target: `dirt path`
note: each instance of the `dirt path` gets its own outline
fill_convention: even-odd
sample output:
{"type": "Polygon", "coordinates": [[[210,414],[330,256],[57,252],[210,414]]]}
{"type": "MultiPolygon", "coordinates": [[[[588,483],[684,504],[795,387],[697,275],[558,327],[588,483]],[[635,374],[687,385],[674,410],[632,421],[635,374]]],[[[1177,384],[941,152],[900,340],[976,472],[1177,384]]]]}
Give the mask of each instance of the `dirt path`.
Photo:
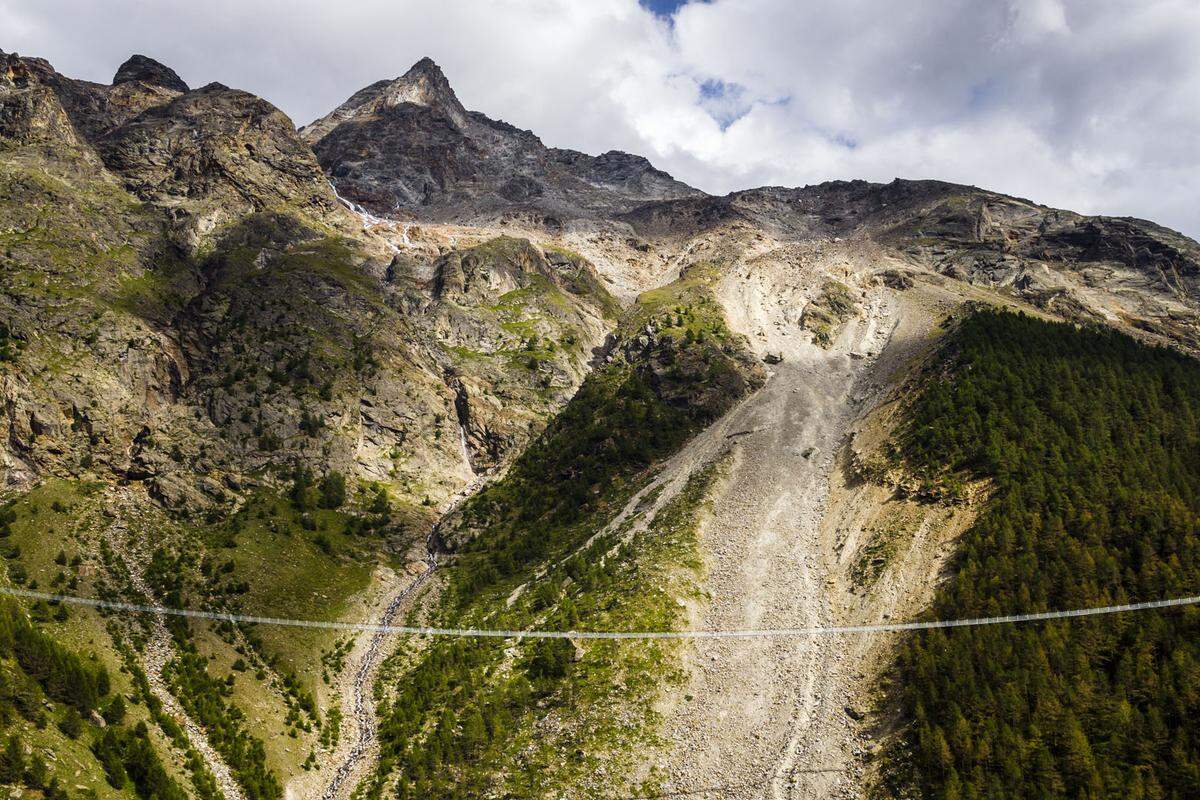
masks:
{"type": "MultiPolygon", "coordinates": [[[[204,731],[185,711],[169,689],[163,677],[163,670],[174,652],[171,636],[161,615],[150,616],[152,634],[141,655],[142,665],[152,692],[161,701],[164,711],[179,723],[195,750],[200,754],[226,800],[244,800],[244,794],[223,759],[210,744],[204,731]]],[[[146,582],[142,570],[142,565],[149,562],[150,554],[144,550],[147,544],[144,538],[133,534],[124,520],[136,516],[135,502],[114,488],[108,493],[108,504],[114,515],[114,520],[106,533],[107,542],[128,570],[130,582],[135,591],[154,602],[155,596],[146,582]]]]}
{"type": "MultiPolygon", "coordinates": [[[[706,431],[680,455],[712,448],[712,437],[734,434],[738,457],[703,535],[708,570],[704,587],[711,602],[693,614],[693,627],[708,629],[821,626],[833,623],[823,561],[822,521],[826,507],[831,469],[869,384],[872,363],[893,329],[888,298],[879,288],[864,296],[861,314],[846,326],[831,350],[822,350],[797,337],[775,342],[774,320],[764,318],[763,346],[786,354],[762,389],[732,413],[714,430],[706,431]]],[[[663,761],[666,791],[733,798],[853,797],[853,732],[845,710],[849,681],[845,644],[835,638],[699,640],[687,657],[691,678],[683,699],[668,713],[664,732],[673,746],[663,761]]]]}

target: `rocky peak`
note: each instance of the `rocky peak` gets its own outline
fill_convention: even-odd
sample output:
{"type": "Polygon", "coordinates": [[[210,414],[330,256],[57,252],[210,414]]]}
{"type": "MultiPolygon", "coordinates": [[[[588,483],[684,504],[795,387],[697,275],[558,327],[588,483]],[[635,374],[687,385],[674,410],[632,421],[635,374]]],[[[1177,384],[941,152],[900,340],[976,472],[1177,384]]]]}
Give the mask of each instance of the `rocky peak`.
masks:
{"type": "Polygon", "coordinates": [[[571,150],[547,148],[533,133],[464,109],[440,68],[430,58],[422,58],[398,79],[378,81],[358,91],[334,111],[303,129],[302,136],[312,145],[321,164],[342,195],[381,215],[402,210],[429,219],[493,219],[513,213],[550,227],[561,226],[562,221],[626,211],[644,202],[702,194],[656,169],[642,157],[614,151],[595,157],[571,150]]]}
{"type": "Polygon", "coordinates": [[[397,110],[407,106],[418,106],[446,119],[459,130],[465,130],[469,124],[469,115],[458,99],[443,72],[432,59],[424,57],[401,76],[395,79],[378,81],[358,91],[331,113],[303,128],[302,133],[309,142],[314,144],[343,123],[354,121],[361,122],[372,120],[385,112],[397,110]]]}
{"type": "Polygon", "coordinates": [[[183,93],[189,91],[189,87],[178,75],[174,70],[153,59],[141,54],[134,54],[119,67],[111,84],[116,85],[137,81],[147,84],[183,93]]]}
{"type": "Polygon", "coordinates": [[[42,83],[48,82],[55,74],[53,68],[44,59],[38,58],[22,57],[17,52],[7,53],[0,49],[0,76],[4,81],[6,85],[27,85],[32,81],[42,83]]]}
{"type": "Polygon", "coordinates": [[[403,75],[388,84],[383,98],[385,106],[395,106],[406,102],[425,106],[444,112],[459,125],[465,124],[466,112],[439,66],[430,57],[424,57],[415,64],[403,75]]]}
{"type": "Polygon", "coordinates": [[[141,198],[173,209],[185,236],[179,242],[190,248],[198,245],[204,233],[248,213],[282,205],[303,209],[316,218],[341,214],[311,149],[300,139],[289,118],[269,102],[250,93],[212,83],[196,90],[174,95],[168,101],[151,107],[103,136],[96,145],[107,167],[120,176],[128,189],[141,198]]]}
{"type": "Polygon", "coordinates": [[[42,59],[24,58],[15,53],[0,53],[0,139],[23,143],[35,141],[59,141],[73,146],[79,144],[76,128],[62,97],[64,86],[51,66],[42,59]]]}
{"type": "Polygon", "coordinates": [[[14,53],[9,54],[0,49],[0,80],[3,80],[6,86],[14,86],[19,80],[23,79],[27,71],[18,55],[14,53]]]}

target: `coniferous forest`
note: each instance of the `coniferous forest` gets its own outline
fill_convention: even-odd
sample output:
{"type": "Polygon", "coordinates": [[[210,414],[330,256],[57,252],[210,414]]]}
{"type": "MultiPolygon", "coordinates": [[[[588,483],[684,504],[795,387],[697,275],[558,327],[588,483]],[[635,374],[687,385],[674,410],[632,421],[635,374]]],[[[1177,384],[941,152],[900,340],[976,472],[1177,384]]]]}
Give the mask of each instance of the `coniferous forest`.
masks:
{"type": "MultiPolygon", "coordinates": [[[[1200,591],[1200,364],[1173,351],[1145,346],[1114,331],[1082,329],[1001,312],[980,312],[966,319],[950,337],[947,370],[929,384],[915,403],[911,424],[897,439],[903,458],[932,482],[952,488],[968,477],[988,479],[992,494],[985,511],[960,541],[951,579],[940,589],[931,614],[948,618],[1067,609],[1193,595],[1200,591]]],[[[1175,800],[1200,795],[1200,609],[1187,607],[1062,621],[923,632],[901,645],[896,687],[911,724],[894,779],[931,798],[1106,798],[1175,800]]]]}

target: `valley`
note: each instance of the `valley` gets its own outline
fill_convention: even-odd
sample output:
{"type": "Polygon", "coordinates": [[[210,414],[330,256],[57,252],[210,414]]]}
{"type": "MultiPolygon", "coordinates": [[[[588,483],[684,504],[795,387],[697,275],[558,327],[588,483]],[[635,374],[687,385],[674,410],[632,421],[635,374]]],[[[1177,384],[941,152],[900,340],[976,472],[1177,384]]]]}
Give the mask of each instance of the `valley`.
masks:
{"type": "MultiPolygon", "coordinates": [[[[40,59],[0,53],[0,468],[5,586],[85,597],[317,620],[559,631],[717,631],[838,626],[1055,608],[1187,594],[1197,561],[1194,389],[1200,379],[1200,244],[1147,221],[1081,215],[971,187],[933,181],[845,182],[705,195],[628,153],[578,154],[464,107],[432,60],[362,89],[328,115],[300,128],[265,100],[217,83],[191,90],[169,67],[136,55],[105,85],[68,78],[40,59]]],[[[54,765],[0,779],[42,797],[234,800],[510,797],[1000,798],[998,776],[1048,796],[1176,798],[1192,778],[1200,745],[1182,723],[1196,707],[1193,610],[1101,628],[1048,625],[976,633],[627,641],[403,636],[147,617],[23,600],[0,642],[0,745],[54,765]],[[105,671],[81,701],[29,652],[27,624],[58,663],[105,671]],[[1056,683],[1054,669],[1075,675],[1087,693],[1056,683]],[[1121,719],[1144,733],[1145,747],[1120,734],[1121,719]]]]}

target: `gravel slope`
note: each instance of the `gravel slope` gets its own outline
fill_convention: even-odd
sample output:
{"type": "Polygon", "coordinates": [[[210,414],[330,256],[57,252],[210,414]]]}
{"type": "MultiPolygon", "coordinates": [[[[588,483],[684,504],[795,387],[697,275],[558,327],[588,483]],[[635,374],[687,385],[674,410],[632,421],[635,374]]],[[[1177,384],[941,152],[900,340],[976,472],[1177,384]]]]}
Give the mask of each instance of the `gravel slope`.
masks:
{"type": "MultiPolygon", "coordinates": [[[[691,444],[672,469],[686,465],[688,453],[708,452],[715,437],[733,437],[738,458],[703,535],[707,566],[706,591],[710,602],[693,613],[693,626],[702,630],[830,625],[834,623],[824,567],[822,525],[835,455],[848,434],[870,380],[874,357],[888,340],[893,327],[889,297],[879,287],[864,291],[859,315],[845,326],[833,347],[824,351],[796,335],[784,336],[771,315],[763,316],[762,285],[750,285],[752,315],[738,315],[738,297],[724,297],[734,319],[765,349],[785,353],[764,388],[691,444]]],[[[698,640],[687,657],[691,680],[674,707],[668,710],[664,733],[671,744],[662,761],[666,791],[737,798],[851,797],[858,782],[853,757],[854,733],[844,709],[851,686],[845,641],[822,639],[698,640]]]]}

